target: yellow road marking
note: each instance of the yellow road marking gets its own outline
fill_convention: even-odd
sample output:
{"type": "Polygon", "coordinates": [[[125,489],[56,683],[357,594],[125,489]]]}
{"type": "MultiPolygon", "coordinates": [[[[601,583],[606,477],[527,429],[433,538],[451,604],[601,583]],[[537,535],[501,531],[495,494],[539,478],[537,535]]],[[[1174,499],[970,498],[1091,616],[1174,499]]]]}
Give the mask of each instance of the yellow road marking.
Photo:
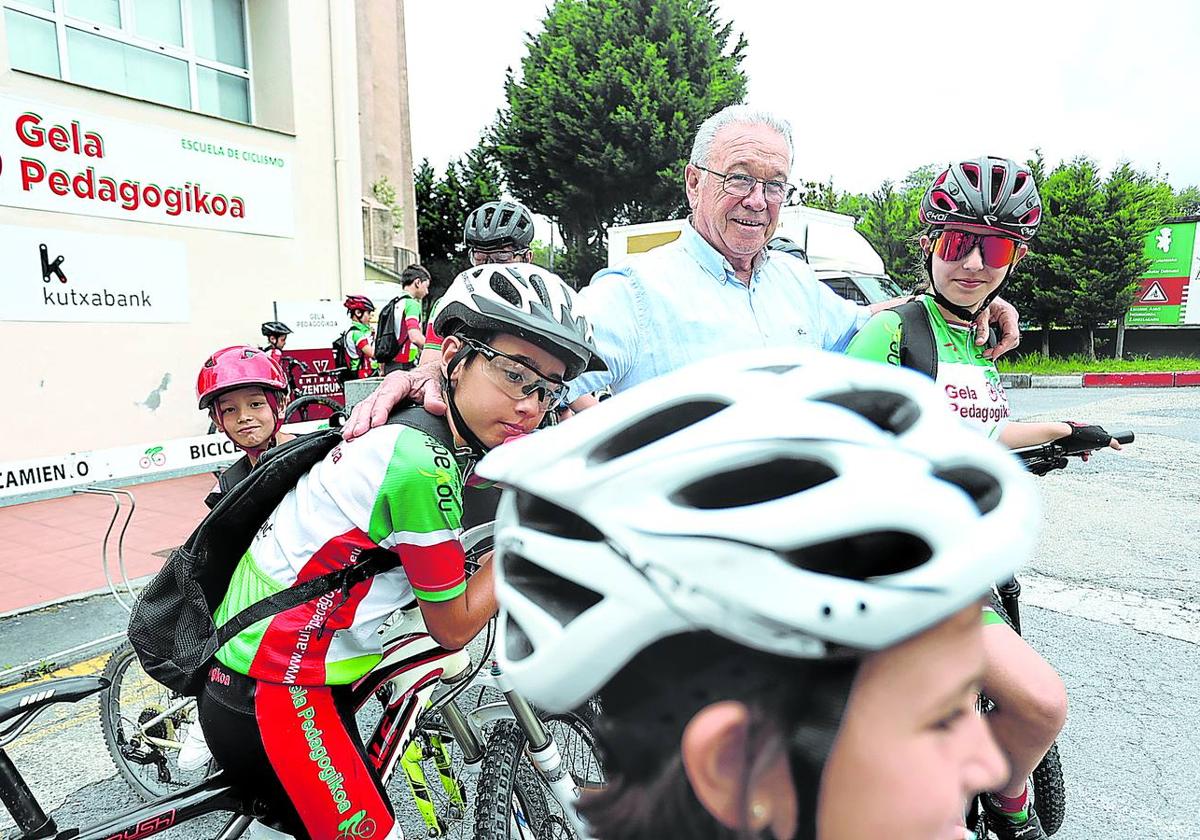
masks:
{"type": "Polygon", "coordinates": [[[103,670],[109,658],[110,653],[104,653],[71,666],[55,669],[45,676],[15,684],[2,693],[6,693],[61,677],[88,676],[100,674],[103,670]]]}

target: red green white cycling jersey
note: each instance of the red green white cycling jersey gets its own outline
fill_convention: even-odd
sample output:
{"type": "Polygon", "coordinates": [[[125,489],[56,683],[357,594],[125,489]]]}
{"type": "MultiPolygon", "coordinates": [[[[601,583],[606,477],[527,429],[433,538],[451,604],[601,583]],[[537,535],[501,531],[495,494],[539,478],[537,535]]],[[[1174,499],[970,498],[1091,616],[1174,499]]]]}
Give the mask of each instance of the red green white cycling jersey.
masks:
{"type": "Polygon", "coordinates": [[[372,334],[371,328],[365,324],[354,322],[346,332],[345,344],[350,363],[350,369],[357,374],[357,378],[366,378],[375,372],[376,366],[374,361],[365,357],[363,349],[371,344],[372,334]]]}
{"type": "Polygon", "coordinates": [[[453,454],[425,432],[403,425],[386,425],[338,446],[302,477],[265,522],[236,568],[228,590],[214,617],[218,627],[245,608],[277,592],[352,563],[361,551],[377,546],[395,552],[403,565],[358,583],[346,591],[329,594],[253,624],[217,652],[216,658],[230,669],[259,680],[290,685],[334,685],[350,683],[367,673],[381,658],[379,627],[398,608],[412,604],[414,598],[435,603],[452,599],[465,592],[464,553],[458,538],[462,507],[462,478],[453,454]]]}
{"type": "Polygon", "coordinates": [[[445,299],[444,296],[432,309],[426,328],[424,349],[432,349],[441,352],[443,339],[434,329],[434,322],[440,310],[442,304],[445,299]]]}
{"type": "Polygon", "coordinates": [[[403,362],[416,362],[419,357],[421,350],[409,337],[409,331],[414,330],[421,330],[422,302],[414,298],[406,296],[401,299],[403,306],[401,316],[397,321],[398,339],[400,350],[396,357],[396,361],[403,362]]]}
{"type": "MultiPolygon", "coordinates": [[[[938,361],[936,381],[943,389],[953,412],[967,422],[994,439],[1008,421],[1010,410],[1007,396],[994,363],[983,355],[983,349],[975,344],[973,327],[947,322],[931,296],[923,299],[933,332],[938,361]]],[[[903,326],[899,315],[889,310],[873,316],[852,339],[846,350],[847,355],[899,365],[903,326]]]]}

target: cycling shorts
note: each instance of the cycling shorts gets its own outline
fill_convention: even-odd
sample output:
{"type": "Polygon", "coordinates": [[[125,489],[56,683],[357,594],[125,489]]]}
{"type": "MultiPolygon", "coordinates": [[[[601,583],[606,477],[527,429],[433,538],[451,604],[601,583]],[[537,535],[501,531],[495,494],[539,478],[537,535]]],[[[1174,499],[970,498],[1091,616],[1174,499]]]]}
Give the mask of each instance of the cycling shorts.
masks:
{"type": "Polygon", "coordinates": [[[381,840],[391,836],[396,821],[386,793],[367,757],[355,721],[349,686],[289,686],[258,681],[231,670],[213,660],[198,702],[200,723],[213,756],[235,784],[262,799],[269,808],[271,821],[294,837],[324,840],[340,837],[381,840]]]}

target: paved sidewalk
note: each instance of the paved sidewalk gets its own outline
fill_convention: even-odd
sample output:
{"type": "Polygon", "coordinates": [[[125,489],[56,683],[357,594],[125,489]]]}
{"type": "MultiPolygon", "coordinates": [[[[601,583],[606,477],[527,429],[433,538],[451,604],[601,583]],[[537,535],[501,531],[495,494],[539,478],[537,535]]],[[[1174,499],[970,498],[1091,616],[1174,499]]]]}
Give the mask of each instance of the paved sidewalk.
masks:
{"type": "MultiPolygon", "coordinates": [[[[0,508],[0,610],[1,615],[105,588],[101,547],[115,506],[107,496],[76,495],[68,497],[0,508]]],[[[124,538],[124,560],[131,579],[150,574],[161,568],[166,551],[181,544],[205,515],[204,497],[215,482],[211,474],[205,474],[129,487],[137,506],[124,538]]],[[[110,538],[109,567],[114,578],[119,578],[115,541],[128,504],[123,501],[123,510],[110,538]]]]}

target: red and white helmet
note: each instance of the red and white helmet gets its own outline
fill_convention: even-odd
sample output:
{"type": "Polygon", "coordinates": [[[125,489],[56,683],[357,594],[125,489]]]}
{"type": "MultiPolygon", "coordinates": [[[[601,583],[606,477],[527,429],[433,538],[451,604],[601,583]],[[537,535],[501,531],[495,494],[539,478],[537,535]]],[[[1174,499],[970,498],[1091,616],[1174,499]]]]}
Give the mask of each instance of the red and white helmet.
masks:
{"type": "Polygon", "coordinates": [[[1026,243],[1036,235],[1042,219],[1042,204],[1030,167],[1008,159],[986,156],[976,159],[954,163],[936,177],[923,196],[920,207],[920,221],[935,228],[956,224],[986,228],[1026,243]]]}
{"type": "Polygon", "coordinates": [[[366,311],[371,312],[375,311],[375,306],[372,300],[366,296],[362,295],[348,295],[344,302],[344,307],[350,312],[366,311]]]}
{"type": "Polygon", "coordinates": [[[222,393],[235,388],[255,386],[282,394],[287,390],[286,376],[280,366],[265,352],[255,347],[238,345],[218,350],[207,359],[199,373],[196,386],[199,409],[204,410],[209,408],[214,400],[222,393]]]}

